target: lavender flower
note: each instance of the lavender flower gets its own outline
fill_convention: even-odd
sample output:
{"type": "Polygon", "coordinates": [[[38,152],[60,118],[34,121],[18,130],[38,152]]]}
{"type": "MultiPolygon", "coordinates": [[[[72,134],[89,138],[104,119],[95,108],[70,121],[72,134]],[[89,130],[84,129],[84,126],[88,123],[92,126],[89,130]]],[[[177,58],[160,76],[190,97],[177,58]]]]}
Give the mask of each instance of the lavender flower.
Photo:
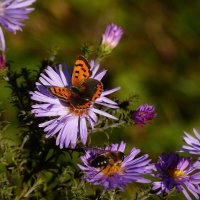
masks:
{"type": "MultiPolygon", "coordinates": [[[[22,28],[21,27],[25,25],[21,22],[24,20],[28,18],[27,15],[28,14],[34,10],[34,8],[26,8],[29,6],[33,4],[36,0],[1,0],[0,3],[0,25],[7,29],[9,32],[16,33],[17,30],[22,30],[22,28]]],[[[1,27],[0,28],[0,37],[1,47],[4,52],[5,49],[5,41],[3,33],[1,27]]]]}
{"type": "Polygon", "coordinates": [[[116,25],[112,23],[113,24],[111,24],[107,26],[104,34],[102,35],[102,39],[101,44],[104,50],[109,52],[109,54],[112,50],[112,49],[116,47],[120,40],[123,34],[123,30],[119,27],[116,25]]]}
{"type": "Polygon", "coordinates": [[[150,160],[148,159],[148,155],[146,154],[142,156],[137,156],[141,150],[133,148],[129,154],[122,160],[122,156],[117,160],[115,156],[113,158],[109,158],[107,165],[102,166],[98,167],[94,166],[92,163],[95,157],[100,156],[98,160],[102,162],[106,162],[106,160],[103,161],[102,157],[100,152],[105,152],[102,155],[107,155],[114,152],[114,153],[119,152],[124,153],[125,147],[126,145],[123,141],[119,144],[113,144],[105,149],[90,149],[86,150],[86,154],[80,157],[85,166],[78,164],[80,169],[84,171],[85,175],[83,179],[96,185],[102,185],[104,189],[111,189],[118,188],[123,191],[123,187],[132,182],[146,183],[150,183],[151,181],[143,177],[143,175],[151,173],[152,166],[149,164],[150,160]]]}
{"type": "Polygon", "coordinates": [[[196,138],[192,136],[186,132],[184,132],[186,136],[184,137],[183,138],[183,139],[187,145],[183,145],[181,150],[178,152],[188,152],[192,154],[195,154],[200,155],[200,135],[195,128],[194,130],[193,128],[194,135],[195,133],[196,138]]]}
{"type": "Polygon", "coordinates": [[[140,105],[134,112],[132,117],[136,124],[140,124],[143,125],[145,124],[150,120],[156,117],[157,114],[155,112],[155,107],[152,105],[144,104],[146,105],[140,105]]]}
{"type": "MultiPolygon", "coordinates": [[[[65,87],[70,87],[71,83],[71,77],[70,73],[66,69],[66,65],[63,70],[61,65],[59,67],[53,68],[48,66],[44,73],[41,73],[39,80],[36,84],[37,90],[33,92],[30,92],[32,101],[33,100],[40,102],[32,106],[32,113],[34,113],[36,117],[54,117],[43,123],[39,124],[40,127],[44,127],[44,131],[47,132],[46,138],[51,137],[58,133],[56,144],[60,146],[60,148],[71,146],[73,148],[76,146],[77,138],[81,138],[82,143],[85,145],[87,140],[88,133],[87,126],[87,120],[90,124],[93,131],[94,125],[98,120],[96,113],[112,119],[118,119],[105,111],[94,108],[94,104],[94,103],[106,106],[110,108],[118,108],[117,103],[113,101],[106,97],[106,95],[110,94],[120,89],[119,87],[109,90],[103,91],[100,97],[95,100],[95,101],[88,109],[84,109],[79,112],[79,110],[73,109],[69,104],[65,104],[58,98],[54,96],[49,92],[48,88],[52,86],[65,87]]],[[[104,70],[99,73],[97,73],[99,66],[94,64],[92,60],[90,64],[91,68],[92,74],[90,78],[100,81],[106,73],[106,70],[104,70]]]]}
{"type": "Polygon", "coordinates": [[[160,179],[160,181],[156,182],[153,183],[153,190],[157,191],[156,194],[158,195],[162,193],[168,193],[174,188],[175,188],[177,192],[183,192],[183,193],[188,200],[191,200],[191,198],[188,192],[189,192],[197,199],[199,199],[200,188],[198,184],[200,184],[200,177],[199,166],[200,162],[198,160],[194,163],[192,163],[191,158],[183,158],[176,154],[171,154],[169,155],[163,154],[159,157],[159,161],[155,164],[155,172],[154,176],[160,179]]]}

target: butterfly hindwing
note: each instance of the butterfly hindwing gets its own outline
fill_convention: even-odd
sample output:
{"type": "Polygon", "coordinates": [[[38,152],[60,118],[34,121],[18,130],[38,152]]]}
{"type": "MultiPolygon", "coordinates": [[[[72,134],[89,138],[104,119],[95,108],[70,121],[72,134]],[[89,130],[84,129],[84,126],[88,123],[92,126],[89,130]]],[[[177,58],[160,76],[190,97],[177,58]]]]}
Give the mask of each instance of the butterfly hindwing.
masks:
{"type": "Polygon", "coordinates": [[[79,88],[80,94],[81,97],[86,98],[92,101],[93,102],[94,102],[96,98],[100,97],[100,94],[101,96],[103,86],[101,82],[95,79],[89,78],[91,79],[86,80],[79,88]]]}
{"type": "Polygon", "coordinates": [[[100,81],[97,85],[95,93],[93,95],[92,100],[93,102],[98,98],[101,96],[103,89],[103,85],[100,81]]]}
{"type": "Polygon", "coordinates": [[[101,82],[95,79],[91,79],[91,78],[87,80],[83,82],[83,83],[80,87],[76,88],[72,88],[73,95],[70,99],[70,103],[75,107],[79,109],[85,109],[89,108],[94,101],[100,96],[102,92],[103,86],[101,82]]]}
{"type": "Polygon", "coordinates": [[[53,95],[59,98],[59,99],[68,100],[71,96],[71,91],[67,88],[63,87],[59,87],[53,86],[54,87],[50,87],[49,90],[51,93],[53,95]]]}
{"type": "Polygon", "coordinates": [[[79,96],[75,96],[71,98],[70,97],[69,101],[71,105],[77,109],[86,109],[90,107],[92,103],[93,102],[87,99],[84,99],[79,96]]]}
{"type": "Polygon", "coordinates": [[[72,86],[78,86],[80,85],[91,76],[90,66],[88,62],[83,56],[79,56],[75,62],[72,75],[72,86]]]}

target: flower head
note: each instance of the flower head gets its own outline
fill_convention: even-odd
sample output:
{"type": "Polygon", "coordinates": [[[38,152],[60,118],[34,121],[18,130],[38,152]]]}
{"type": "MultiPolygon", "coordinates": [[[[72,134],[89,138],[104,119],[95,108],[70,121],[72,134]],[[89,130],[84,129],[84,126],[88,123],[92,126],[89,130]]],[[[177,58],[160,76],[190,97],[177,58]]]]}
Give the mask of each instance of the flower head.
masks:
{"type": "Polygon", "coordinates": [[[160,179],[160,181],[156,182],[153,183],[153,187],[152,189],[156,191],[158,195],[162,193],[168,193],[174,188],[175,188],[177,192],[183,192],[183,193],[188,200],[192,200],[188,192],[192,193],[195,198],[199,200],[199,197],[200,189],[198,184],[200,184],[200,172],[198,171],[199,167],[199,160],[192,164],[191,158],[183,158],[176,154],[169,154],[171,155],[162,154],[159,159],[159,160],[155,165],[155,172],[154,176],[160,179]]]}
{"type": "MultiPolygon", "coordinates": [[[[28,18],[27,14],[31,12],[35,9],[33,8],[28,8],[28,6],[29,6],[35,2],[37,0],[1,0],[0,3],[0,25],[7,29],[9,32],[16,33],[17,30],[22,30],[22,28],[21,27],[25,25],[21,22],[24,20],[28,18]]],[[[5,50],[5,41],[3,33],[1,27],[0,28],[0,37],[1,47],[4,52],[5,50]]]]}
{"type": "Polygon", "coordinates": [[[146,105],[140,105],[134,112],[132,117],[136,124],[140,124],[143,125],[145,124],[152,119],[155,118],[157,114],[155,112],[155,107],[152,105],[144,104],[146,105]]]}
{"type": "Polygon", "coordinates": [[[129,154],[125,157],[122,156],[124,152],[126,144],[123,141],[119,144],[114,144],[104,149],[90,149],[86,150],[86,154],[80,157],[85,166],[78,164],[80,169],[84,171],[85,175],[83,179],[96,185],[102,185],[104,189],[111,189],[118,188],[123,191],[123,187],[132,182],[147,183],[151,181],[143,177],[144,174],[150,174],[152,167],[149,163],[150,161],[147,154],[141,156],[137,156],[141,150],[133,148],[129,154]]]}
{"type": "MultiPolygon", "coordinates": [[[[94,107],[94,104],[98,104],[112,108],[118,108],[117,103],[113,101],[106,97],[106,95],[110,94],[120,89],[119,87],[110,90],[102,91],[101,95],[86,109],[78,109],[65,99],[65,101],[53,95],[49,90],[51,86],[62,88],[61,90],[70,91],[71,84],[71,74],[66,70],[66,66],[60,66],[55,68],[48,66],[43,73],[42,72],[39,78],[39,82],[36,83],[37,88],[35,92],[30,92],[31,99],[40,102],[32,106],[32,112],[38,117],[52,117],[52,118],[38,126],[43,127],[46,133],[46,137],[51,137],[58,133],[56,144],[60,146],[60,148],[71,146],[73,148],[76,146],[77,138],[80,138],[83,144],[85,145],[87,140],[88,133],[87,126],[87,120],[93,130],[94,125],[98,120],[97,114],[99,114],[112,119],[118,119],[110,114],[102,110],[100,110],[94,107]]],[[[90,65],[91,69],[91,74],[90,78],[94,80],[100,81],[106,73],[106,70],[104,70],[99,73],[97,73],[99,66],[94,64],[94,61],[91,61],[90,65]]],[[[81,101],[87,100],[85,94],[78,91],[81,95],[81,101]]],[[[85,87],[89,85],[84,85],[85,87]]]]}
{"type": "Polygon", "coordinates": [[[192,154],[195,154],[200,155],[200,135],[195,128],[194,130],[193,128],[194,135],[195,133],[196,138],[192,136],[186,132],[185,133],[184,131],[185,135],[183,138],[184,142],[188,145],[183,145],[181,150],[178,152],[188,152],[192,154]]]}
{"type": "Polygon", "coordinates": [[[26,8],[35,2],[37,0],[1,0],[0,5],[0,25],[1,25],[9,31],[15,33],[16,33],[17,30],[22,30],[21,27],[25,25],[24,24],[20,22],[28,18],[27,14],[33,11],[35,9],[33,8],[26,8]]]}
{"type": "Polygon", "coordinates": [[[102,36],[101,46],[102,45],[104,49],[104,50],[109,52],[110,53],[112,49],[116,47],[120,40],[123,34],[123,30],[119,27],[116,25],[112,23],[113,24],[108,25],[106,28],[105,32],[102,36]]]}

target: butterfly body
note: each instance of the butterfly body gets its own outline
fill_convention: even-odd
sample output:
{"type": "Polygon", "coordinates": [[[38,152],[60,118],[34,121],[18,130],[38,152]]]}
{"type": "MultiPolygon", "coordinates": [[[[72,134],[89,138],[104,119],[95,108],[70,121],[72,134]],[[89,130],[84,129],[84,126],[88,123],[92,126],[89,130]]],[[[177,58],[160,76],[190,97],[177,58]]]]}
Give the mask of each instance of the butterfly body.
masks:
{"type": "Polygon", "coordinates": [[[86,59],[84,57],[80,56],[79,56],[76,61],[74,67],[72,75],[72,79],[71,81],[72,83],[70,88],[53,86],[49,88],[50,93],[58,98],[67,102],[75,109],[77,110],[85,109],[89,108],[96,99],[100,97],[103,89],[103,84],[99,81],[90,77],[92,73],[90,70],[90,66],[86,59]]]}

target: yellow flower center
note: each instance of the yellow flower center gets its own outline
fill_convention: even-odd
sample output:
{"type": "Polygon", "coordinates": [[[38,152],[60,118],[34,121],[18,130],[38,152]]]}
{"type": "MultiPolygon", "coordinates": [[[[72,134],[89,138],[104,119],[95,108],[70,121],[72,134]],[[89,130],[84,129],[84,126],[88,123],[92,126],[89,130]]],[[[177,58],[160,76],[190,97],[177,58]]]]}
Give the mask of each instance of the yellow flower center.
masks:
{"type": "Polygon", "coordinates": [[[180,180],[180,177],[184,177],[188,175],[186,174],[181,170],[177,169],[169,169],[168,171],[168,175],[174,179],[175,180],[180,180]]]}
{"type": "Polygon", "coordinates": [[[112,165],[110,164],[103,169],[102,172],[105,173],[103,174],[107,176],[111,176],[115,173],[119,173],[118,174],[122,171],[121,163],[116,163],[118,164],[112,165]]]}

